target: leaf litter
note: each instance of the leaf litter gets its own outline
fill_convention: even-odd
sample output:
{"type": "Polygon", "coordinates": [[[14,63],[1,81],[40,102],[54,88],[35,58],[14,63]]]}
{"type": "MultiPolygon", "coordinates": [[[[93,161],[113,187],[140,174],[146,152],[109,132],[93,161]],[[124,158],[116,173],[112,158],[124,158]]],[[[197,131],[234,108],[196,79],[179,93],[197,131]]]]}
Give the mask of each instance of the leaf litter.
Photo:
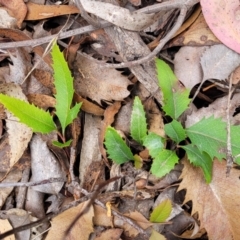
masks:
{"type": "MultiPolygon", "coordinates": [[[[239,66],[237,17],[239,9],[236,1],[200,1],[202,6],[196,8],[198,0],[189,0],[178,3],[170,1],[159,2],[135,1],[120,1],[120,5],[114,5],[106,1],[80,1],[48,5],[41,2],[12,1],[1,1],[0,11],[6,9],[8,14],[15,18],[15,24],[3,20],[0,31],[1,40],[0,45],[0,86],[1,92],[29,101],[53,115],[66,116],[65,124],[67,140],[74,138],[72,146],[57,150],[52,145],[52,140],[60,140],[55,133],[45,136],[34,133],[2,108],[0,152],[2,157],[0,170],[1,184],[21,182],[22,186],[16,192],[14,187],[0,188],[0,220],[7,219],[11,225],[0,224],[0,235],[8,229],[19,227],[14,222],[13,217],[28,212],[28,219],[24,224],[45,218],[45,222],[36,231],[43,232],[51,226],[46,239],[78,239],[81,233],[81,239],[112,239],[180,239],[185,235],[188,240],[197,237],[201,239],[238,239],[240,234],[237,226],[238,212],[238,168],[233,168],[229,177],[225,175],[225,161],[214,160],[212,164],[202,166],[203,171],[189,164],[180,150],[174,157],[168,149],[160,153],[174,158],[173,165],[181,159],[181,164],[176,164],[175,168],[164,177],[158,178],[151,173],[162,176],[161,172],[168,171],[158,152],[165,146],[175,148],[170,142],[162,141],[170,136],[178,145],[184,140],[185,134],[180,123],[172,122],[163,114],[164,109],[171,118],[180,117],[192,144],[185,148],[186,152],[192,151],[191,160],[193,164],[199,149],[212,156],[217,156],[220,160],[226,156],[225,133],[228,85],[228,77],[234,71],[235,85],[240,77],[239,72],[235,69],[239,66]],[[50,42],[44,36],[52,38],[59,30],[62,40],[58,42],[64,52],[74,79],[73,88],[66,93],[76,92],[73,103],[63,94],[68,83],[57,87],[64,91],[56,97],[53,81],[50,56],[44,53],[45,46],[41,44],[50,42]],[[160,57],[167,59],[177,78],[171,84],[172,103],[162,109],[161,105],[165,100],[162,90],[158,87],[155,65],[147,46],[159,45],[167,39],[164,49],[160,48],[160,57]],[[140,161],[138,170],[125,157],[119,166],[111,161],[117,149],[113,141],[104,144],[104,134],[109,131],[114,140],[118,135],[136,155],[129,152],[127,158],[140,161]],[[184,117],[175,102],[176,92],[180,91],[193,96],[200,82],[204,86],[184,117]],[[167,200],[172,209],[167,224],[155,226],[150,221],[152,213],[158,204],[167,200]],[[148,149],[140,145],[142,137],[135,137],[134,122],[144,125],[153,133],[147,135],[159,142],[158,147],[149,143],[148,149]],[[56,101],[62,101],[66,104],[65,113],[77,103],[83,102],[82,109],[76,118],[79,123],[78,131],[75,124],[68,125],[74,117],[71,113],[67,114],[55,112],[56,101]],[[172,9],[180,9],[184,11],[186,5],[190,6],[188,13],[190,16],[180,28],[178,32],[167,38],[172,26],[178,23],[178,14],[172,9]],[[140,97],[146,116],[139,119],[133,101],[136,95],[140,97]],[[108,68],[122,61],[128,67],[120,69],[108,68]],[[107,28],[98,31],[99,23],[106,24],[102,19],[110,22],[107,28]],[[141,65],[131,65],[131,61],[137,61],[143,58],[148,59],[141,65]],[[112,144],[113,151],[107,156],[104,148],[112,144]],[[195,132],[196,125],[201,121],[202,132],[195,132]],[[217,139],[210,138],[214,130],[218,132],[217,139]],[[151,168],[152,158],[156,158],[156,168],[151,168]],[[224,20],[222,25],[216,24],[215,18],[224,20]],[[135,109],[135,120],[131,122],[131,112],[135,109]],[[175,131],[180,127],[183,133],[176,136],[175,131]],[[71,45],[79,46],[72,55],[71,45]],[[219,14],[223,4],[228,11],[219,14]],[[53,198],[51,207],[46,200],[47,197],[53,198]],[[203,144],[196,150],[200,136],[203,144]],[[211,125],[205,124],[203,119],[210,119],[211,125]],[[16,47],[21,41],[25,41],[22,48],[16,47]],[[37,184],[26,188],[26,182],[37,184]],[[207,175],[212,165],[213,176],[207,175]],[[117,135],[112,130],[109,125],[115,126],[117,135]],[[214,153],[213,147],[218,147],[218,154],[214,153]],[[34,68],[28,79],[24,77],[34,68]],[[41,66],[35,67],[35,63],[40,61],[41,66]],[[210,183],[206,184],[203,175],[208,179],[210,183]],[[23,213],[18,212],[16,208],[22,208],[23,213]],[[118,180],[109,183],[110,178],[118,180]],[[32,49],[33,37],[36,41],[32,49]],[[180,184],[177,192],[176,184],[180,184]],[[37,57],[47,55],[42,59],[37,57]]],[[[237,143],[239,129],[239,90],[236,84],[236,92],[232,98],[230,108],[231,134],[232,142],[237,143]]],[[[20,232],[12,230],[18,239],[33,239],[33,230],[20,232]]],[[[240,152],[237,144],[232,144],[232,151],[234,156],[240,152]]],[[[167,88],[161,81],[160,88],[167,88]]],[[[145,136],[145,131],[139,134],[145,136]]],[[[42,234],[38,239],[44,239],[42,234]]]]}

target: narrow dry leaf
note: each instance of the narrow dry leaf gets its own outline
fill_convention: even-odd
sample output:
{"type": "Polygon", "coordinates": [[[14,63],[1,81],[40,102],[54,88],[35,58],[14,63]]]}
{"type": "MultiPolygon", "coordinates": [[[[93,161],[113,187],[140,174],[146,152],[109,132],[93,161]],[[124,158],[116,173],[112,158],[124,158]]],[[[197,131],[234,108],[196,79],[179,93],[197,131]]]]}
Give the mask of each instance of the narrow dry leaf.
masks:
{"type": "Polygon", "coordinates": [[[99,147],[99,142],[98,138],[100,130],[101,121],[101,117],[91,115],[86,113],[85,116],[84,132],[84,136],[82,141],[82,145],[80,159],[79,173],[80,177],[81,185],[82,187],[85,182],[85,177],[86,171],[90,165],[97,161],[97,162],[102,160],[101,154],[98,145],[99,147]]]}
{"type": "Polygon", "coordinates": [[[200,62],[202,67],[203,73],[203,81],[210,79],[214,79],[223,80],[227,79],[232,72],[240,65],[240,55],[222,44],[218,45],[216,45],[212,46],[205,51],[202,55],[201,60],[200,62]]]}
{"type": "Polygon", "coordinates": [[[80,13],[78,8],[72,5],[44,5],[36,4],[28,1],[27,6],[28,11],[25,20],[29,20],[33,21],[34,20],[38,20],[45,19],[58,16],[72,14],[80,13]]]}
{"type": "MultiPolygon", "coordinates": [[[[31,181],[40,181],[51,178],[65,178],[65,174],[62,169],[59,162],[50,150],[48,149],[47,144],[42,138],[41,136],[37,134],[33,136],[30,146],[31,152],[31,164],[32,176],[31,181]]],[[[31,187],[36,191],[39,191],[45,193],[53,194],[57,194],[61,189],[64,183],[65,182],[54,182],[56,183],[52,183],[41,185],[31,187]]]]}
{"type": "Polygon", "coordinates": [[[94,216],[94,211],[92,205],[90,208],[84,215],[80,217],[74,226],[72,227],[68,236],[65,236],[65,233],[68,228],[71,224],[77,215],[79,215],[85,208],[88,203],[88,201],[85,202],[80,204],[76,207],[71,208],[60,214],[54,218],[53,218],[52,222],[52,226],[46,238],[46,240],[54,240],[58,239],[73,240],[87,240],[89,239],[89,235],[93,232],[93,224],[92,219],[94,216]]]}
{"type": "Polygon", "coordinates": [[[126,88],[132,83],[117,70],[102,67],[100,68],[98,64],[82,56],[78,56],[76,61],[76,65],[79,72],[75,79],[75,91],[80,95],[84,97],[88,97],[93,100],[100,104],[101,104],[101,100],[110,101],[115,100],[120,101],[127,97],[130,93],[126,88]]]}
{"type": "Polygon", "coordinates": [[[109,3],[103,2],[98,2],[87,0],[83,1],[82,2],[83,8],[88,12],[93,14],[100,18],[106,20],[119,27],[134,31],[141,31],[151,25],[157,20],[161,13],[151,14],[147,14],[139,12],[132,12],[129,10],[109,3]]]}
{"type": "Polygon", "coordinates": [[[42,94],[28,94],[27,97],[29,102],[35,105],[40,108],[47,109],[51,107],[53,108],[54,107],[56,103],[56,99],[50,96],[42,94]]]}
{"type": "Polygon", "coordinates": [[[201,169],[192,166],[188,161],[184,161],[184,168],[181,177],[183,179],[178,190],[185,189],[187,190],[185,202],[192,200],[193,204],[192,214],[198,212],[200,223],[200,228],[205,228],[210,239],[225,239],[227,240],[240,238],[240,230],[238,222],[236,220],[240,218],[240,209],[238,201],[240,197],[239,187],[240,189],[239,170],[232,168],[229,177],[226,177],[226,161],[222,161],[214,160],[212,181],[210,184],[206,184],[201,169]]]}
{"type": "Polygon", "coordinates": [[[17,24],[20,29],[22,24],[22,23],[25,17],[27,12],[27,8],[23,0],[0,0],[0,4],[4,6],[8,11],[10,15],[17,19],[17,24]]]}
{"type": "MultiPolygon", "coordinates": [[[[17,182],[21,179],[22,175],[22,171],[17,169],[15,170],[14,170],[8,173],[8,174],[4,180],[3,179],[2,183],[7,182],[11,182],[9,183],[13,182],[11,183],[17,182]]],[[[13,187],[8,187],[10,188],[1,188],[0,195],[0,207],[1,209],[4,204],[7,198],[12,191],[13,189],[13,187]]]]}
{"type": "MultiPolygon", "coordinates": [[[[10,230],[12,230],[12,226],[11,225],[7,219],[3,220],[4,219],[0,219],[0,234],[10,230]]],[[[5,238],[3,239],[8,240],[15,240],[15,236],[13,235],[11,235],[5,238]]]]}
{"type": "Polygon", "coordinates": [[[200,64],[200,58],[203,53],[209,47],[200,47],[184,46],[186,47],[181,47],[181,48],[176,54],[174,60],[174,72],[177,77],[184,85],[187,89],[191,90],[194,86],[202,81],[202,70],[200,64]]]}

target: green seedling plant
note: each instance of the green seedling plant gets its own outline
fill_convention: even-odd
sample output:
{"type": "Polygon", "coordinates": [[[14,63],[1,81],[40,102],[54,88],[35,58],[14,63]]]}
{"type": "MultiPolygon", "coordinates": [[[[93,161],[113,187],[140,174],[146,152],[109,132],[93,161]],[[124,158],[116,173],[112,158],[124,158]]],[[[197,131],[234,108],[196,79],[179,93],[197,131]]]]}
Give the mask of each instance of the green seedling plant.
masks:
{"type": "Polygon", "coordinates": [[[61,127],[61,131],[58,130],[56,125],[50,112],[47,112],[29,103],[19,99],[2,94],[0,94],[0,101],[4,106],[7,109],[18,118],[20,122],[25,124],[29,127],[32,128],[33,132],[37,132],[45,134],[49,133],[55,130],[58,134],[62,140],[62,142],[54,141],[53,144],[59,147],[66,147],[71,144],[71,140],[66,141],[65,136],[65,130],[68,125],[76,118],[79,111],[80,111],[81,103],[77,103],[74,107],[71,107],[74,93],[73,83],[73,79],[71,73],[65,60],[63,54],[60,50],[56,42],[53,43],[51,54],[53,62],[52,66],[54,71],[54,83],[56,91],[55,97],[56,99],[55,113],[60,123],[61,127]]]}
{"type": "MultiPolygon", "coordinates": [[[[168,138],[164,138],[154,133],[147,131],[147,123],[143,106],[139,98],[135,96],[131,118],[130,132],[132,138],[141,145],[148,149],[152,159],[152,163],[150,171],[157,177],[162,177],[171,171],[179,160],[177,153],[180,148],[185,150],[187,157],[191,164],[202,169],[204,177],[207,183],[211,183],[212,175],[213,159],[216,158],[220,161],[226,157],[227,143],[227,124],[222,119],[212,116],[208,118],[204,118],[190,127],[185,128],[178,119],[187,109],[191,100],[189,97],[189,91],[180,85],[179,82],[171,69],[163,60],[156,59],[157,76],[159,81],[159,86],[162,90],[164,102],[162,108],[167,116],[171,118],[170,122],[164,125],[164,131],[168,138]],[[166,142],[172,140],[173,150],[166,149],[166,142]]],[[[119,164],[132,160],[136,162],[136,155],[134,156],[131,150],[113,127],[109,126],[106,131],[105,136],[105,146],[110,159],[119,164]]],[[[240,165],[240,157],[238,157],[240,152],[240,146],[239,142],[240,136],[240,126],[231,126],[230,134],[231,138],[231,145],[232,153],[236,163],[240,165]]]]}

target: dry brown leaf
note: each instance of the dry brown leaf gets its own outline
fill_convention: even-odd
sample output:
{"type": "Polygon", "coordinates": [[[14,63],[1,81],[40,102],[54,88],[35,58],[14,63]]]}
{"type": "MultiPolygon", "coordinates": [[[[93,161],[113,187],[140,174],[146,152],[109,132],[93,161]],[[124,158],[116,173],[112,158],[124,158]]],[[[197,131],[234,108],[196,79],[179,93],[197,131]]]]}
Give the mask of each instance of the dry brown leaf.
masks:
{"type": "Polygon", "coordinates": [[[94,216],[93,221],[94,225],[99,226],[109,227],[113,227],[112,218],[108,217],[107,215],[107,211],[101,207],[95,204],[94,207],[94,216]]]}
{"type": "Polygon", "coordinates": [[[202,70],[200,64],[200,58],[203,52],[210,47],[204,46],[202,47],[184,46],[175,54],[174,63],[174,72],[177,77],[184,85],[187,89],[191,90],[194,86],[202,81],[202,70]]]}
{"type": "Polygon", "coordinates": [[[208,234],[209,239],[223,239],[225,240],[240,239],[240,230],[238,221],[240,218],[240,207],[239,203],[240,195],[240,190],[239,170],[234,168],[232,169],[229,177],[226,177],[226,162],[222,161],[214,160],[212,180],[210,184],[206,184],[203,174],[200,168],[193,167],[188,161],[184,161],[184,166],[181,178],[183,179],[179,186],[179,190],[183,189],[187,189],[185,200],[185,202],[192,200],[193,204],[192,214],[198,212],[200,223],[200,228],[205,228],[208,234]]]}
{"type": "Polygon", "coordinates": [[[50,107],[55,107],[56,101],[56,99],[50,96],[42,94],[28,94],[27,97],[29,102],[39,107],[40,108],[46,109],[50,107]]]}
{"type": "MultiPolygon", "coordinates": [[[[0,28],[0,37],[6,37],[11,39],[15,41],[20,41],[29,40],[32,39],[23,32],[15,29],[4,29],[0,28]]],[[[41,57],[43,55],[44,51],[44,50],[41,46],[37,46],[33,48],[33,51],[41,57]]],[[[48,54],[43,58],[45,62],[49,65],[51,65],[52,61],[50,55],[48,54]]]]}
{"type": "Polygon", "coordinates": [[[136,222],[139,226],[145,230],[149,227],[150,227],[154,224],[148,221],[150,220],[148,220],[139,212],[135,211],[133,212],[131,212],[127,214],[123,214],[126,216],[130,218],[135,221],[136,221],[136,222]]]}
{"type": "Polygon", "coordinates": [[[110,101],[115,100],[120,101],[127,97],[130,93],[126,88],[132,83],[117,70],[101,67],[96,63],[82,56],[77,56],[76,67],[80,72],[76,74],[75,83],[75,89],[77,93],[83,97],[88,97],[93,100],[101,104],[101,100],[110,101]]]}
{"type": "Polygon", "coordinates": [[[28,12],[25,18],[25,20],[29,20],[33,21],[34,20],[39,20],[54,17],[58,16],[71,14],[80,13],[78,8],[72,5],[43,5],[37,4],[30,2],[28,2],[27,5],[28,12]]]}
{"type": "Polygon", "coordinates": [[[86,99],[75,93],[74,98],[75,101],[79,103],[82,102],[81,110],[85,111],[85,112],[98,116],[103,116],[104,113],[104,109],[103,109],[97,105],[91,102],[86,99]]]}
{"type": "Polygon", "coordinates": [[[94,216],[94,211],[92,205],[87,212],[87,213],[80,217],[74,226],[72,227],[68,236],[65,236],[65,232],[71,224],[77,215],[82,212],[85,208],[88,202],[88,201],[85,202],[80,204],[76,207],[71,208],[62,213],[54,218],[53,217],[52,223],[52,227],[49,232],[46,238],[46,240],[54,240],[58,239],[71,240],[87,240],[89,239],[89,235],[93,232],[93,225],[92,220],[94,216]]]}
{"type": "MultiPolygon", "coordinates": [[[[12,230],[12,226],[11,225],[7,219],[3,220],[4,219],[0,219],[0,233],[3,233],[9,230],[12,230]]],[[[3,239],[8,240],[15,240],[15,236],[13,235],[11,235],[9,236],[3,239]]]]}
{"type": "Polygon", "coordinates": [[[202,54],[201,60],[200,62],[202,67],[203,73],[203,81],[210,79],[214,79],[223,80],[227,79],[230,74],[240,65],[240,55],[222,44],[218,44],[210,47],[202,54]]]}
{"type": "Polygon", "coordinates": [[[27,8],[23,0],[0,0],[0,4],[4,6],[6,8],[10,15],[17,19],[17,24],[20,29],[22,24],[22,23],[27,13],[27,8]]]}
{"type": "Polygon", "coordinates": [[[115,229],[109,229],[103,232],[102,232],[93,239],[97,240],[119,240],[121,235],[123,231],[124,230],[117,228],[113,228],[115,229]]]}
{"type": "Polygon", "coordinates": [[[172,40],[168,46],[169,47],[178,46],[182,46],[186,45],[191,46],[210,46],[216,44],[221,43],[215,36],[209,28],[202,14],[200,14],[197,19],[189,28],[189,29],[184,32],[180,34],[172,40]]]}

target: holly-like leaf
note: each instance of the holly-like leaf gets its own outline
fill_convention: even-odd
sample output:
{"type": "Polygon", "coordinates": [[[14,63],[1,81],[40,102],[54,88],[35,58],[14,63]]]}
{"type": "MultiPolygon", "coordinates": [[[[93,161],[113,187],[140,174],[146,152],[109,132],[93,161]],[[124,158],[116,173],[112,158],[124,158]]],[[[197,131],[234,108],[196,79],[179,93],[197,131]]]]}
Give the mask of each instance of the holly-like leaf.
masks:
{"type": "Polygon", "coordinates": [[[133,106],[131,117],[131,123],[130,130],[132,138],[136,141],[141,144],[143,143],[143,139],[147,134],[147,125],[146,121],[145,112],[143,106],[139,97],[135,97],[134,101],[133,106]]]}
{"type": "Polygon", "coordinates": [[[173,140],[177,143],[181,142],[182,141],[186,138],[186,134],[184,129],[180,122],[179,122],[175,120],[171,121],[173,122],[164,125],[164,130],[167,135],[173,140]]]}
{"type": "Polygon", "coordinates": [[[58,45],[54,42],[51,55],[52,55],[54,74],[54,84],[56,88],[56,96],[55,94],[56,102],[56,114],[61,124],[63,135],[67,125],[71,123],[76,117],[80,109],[81,105],[82,104],[76,104],[71,110],[71,106],[74,92],[73,85],[73,79],[70,71],[62,53],[60,51],[58,45]]]}
{"type": "Polygon", "coordinates": [[[105,135],[105,145],[109,156],[115,163],[120,164],[121,164],[130,160],[134,160],[133,154],[132,153],[130,149],[126,144],[121,137],[113,127],[108,126],[105,135]]]}
{"type": "Polygon", "coordinates": [[[181,147],[186,151],[189,161],[195,166],[200,167],[203,171],[205,179],[207,183],[210,183],[212,179],[212,171],[213,161],[210,156],[206,153],[205,152],[201,152],[197,147],[191,144],[184,146],[181,147]]]}
{"type": "Polygon", "coordinates": [[[167,200],[162,201],[153,211],[150,216],[150,222],[155,223],[160,223],[165,222],[168,217],[169,217],[172,210],[172,205],[170,199],[165,199],[167,200]]]}
{"type": "Polygon", "coordinates": [[[175,164],[178,162],[178,158],[175,152],[168,150],[164,149],[153,159],[153,163],[151,167],[151,171],[155,176],[159,177],[163,177],[173,169],[175,164]]]}
{"type": "Polygon", "coordinates": [[[190,102],[189,95],[189,90],[185,89],[180,83],[177,79],[170,67],[163,61],[159,59],[156,59],[157,75],[159,83],[159,85],[163,93],[164,103],[163,109],[166,113],[168,115],[174,119],[177,119],[187,108],[190,102]]]}
{"type": "Polygon", "coordinates": [[[19,118],[20,122],[25,124],[29,127],[35,132],[46,133],[48,133],[54,130],[56,130],[56,127],[53,121],[52,117],[49,112],[46,112],[43,110],[22,100],[2,94],[0,94],[0,102],[12,113],[18,118],[19,118]]]}
{"type": "Polygon", "coordinates": [[[164,145],[165,139],[160,136],[154,133],[150,132],[143,140],[143,145],[148,149],[151,156],[151,157],[155,158],[161,151],[164,147],[164,145]]]}
{"type": "Polygon", "coordinates": [[[226,155],[227,143],[226,145],[227,136],[226,127],[226,123],[221,120],[222,119],[216,118],[216,119],[212,116],[208,118],[204,118],[200,121],[186,129],[186,133],[188,137],[189,137],[193,145],[196,145],[201,152],[205,152],[209,154],[212,159],[216,156],[219,160],[220,159],[224,158],[226,155]]]}

